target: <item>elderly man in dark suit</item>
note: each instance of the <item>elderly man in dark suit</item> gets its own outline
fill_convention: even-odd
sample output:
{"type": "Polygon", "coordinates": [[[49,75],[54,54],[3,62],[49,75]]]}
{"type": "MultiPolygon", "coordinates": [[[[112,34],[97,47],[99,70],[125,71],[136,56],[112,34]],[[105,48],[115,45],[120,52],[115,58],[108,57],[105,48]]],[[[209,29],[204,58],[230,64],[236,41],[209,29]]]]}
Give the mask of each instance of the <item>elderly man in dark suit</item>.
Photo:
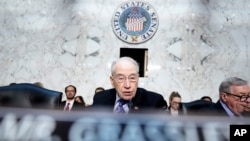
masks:
{"type": "Polygon", "coordinates": [[[231,118],[240,117],[240,118],[245,117],[250,115],[250,87],[247,81],[237,77],[229,77],[222,81],[219,87],[219,98],[216,103],[206,101],[202,100],[197,100],[190,102],[186,103],[182,103],[182,110],[184,114],[195,115],[218,116],[222,116],[231,118]]]}
{"type": "Polygon", "coordinates": [[[111,74],[110,79],[111,83],[114,88],[105,90],[94,96],[93,104],[92,107],[101,108],[106,108],[116,113],[128,113],[142,111],[146,112],[147,111],[163,110],[168,106],[162,95],[142,88],[138,88],[139,74],[139,66],[137,62],[133,59],[129,57],[123,57],[112,63],[111,68],[111,74]]]}
{"type": "Polygon", "coordinates": [[[229,77],[222,82],[219,87],[219,100],[211,107],[210,108],[211,111],[215,112],[215,114],[224,116],[233,117],[241,117],[245,116],[245,111],[247,106],[247,102],[250,98],[250,89],[249,85],[247,81],[240,78],[234,77],[229,77]]]}

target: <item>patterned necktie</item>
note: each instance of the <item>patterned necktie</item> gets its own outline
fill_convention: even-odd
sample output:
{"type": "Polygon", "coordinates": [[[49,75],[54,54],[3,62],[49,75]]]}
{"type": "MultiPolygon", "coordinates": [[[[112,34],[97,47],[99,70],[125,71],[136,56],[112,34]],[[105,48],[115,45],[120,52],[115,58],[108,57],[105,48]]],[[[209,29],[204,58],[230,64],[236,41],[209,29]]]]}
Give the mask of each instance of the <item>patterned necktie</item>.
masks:
{"type": "Polygon", "coordinates": [[[67,105],[65,109],[65,111],[70,111],[70,106],[69,108],[70,104],[71,103],[67,103],[67,105]]]}
{"type": "Polygon", "coordinates": [[[124,107],[123,107],[125,103],[126,105],[127,101],[120,99],[119,101],[118,99],[117,105],[115,109],[115,113],[126,113],[124,107]]]}

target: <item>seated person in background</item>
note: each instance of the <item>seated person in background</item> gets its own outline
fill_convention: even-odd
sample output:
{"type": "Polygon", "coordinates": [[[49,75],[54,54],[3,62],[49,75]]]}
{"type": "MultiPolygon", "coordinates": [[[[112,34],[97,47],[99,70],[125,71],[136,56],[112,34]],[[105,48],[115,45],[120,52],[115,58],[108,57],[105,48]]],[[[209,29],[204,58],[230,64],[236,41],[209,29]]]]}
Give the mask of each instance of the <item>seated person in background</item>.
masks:
{"type": "Polygon", "coordinates": [[[205,96],[201,97],[201,100],[206,100],[204,101],[212,102],[212,98],[208,96],[205,96]]]}
{"type": "Polygon", "coordinates": [[[210,108],[213,110],[218,114],[221,114],[225,116],[233,117],[237,117],[242,116],[242,113],[246,110],[247,104],[247,100],[249,100],[250,90],[250,89],[249,85],[247,81],[240,78],[235,77],[231,77],[226,79],[220,84],[219,89],[219,99],[216,104],[215,104],[210,108]]]}
{"type": "Polygon", "coordinates": [[[163,107],[167,107],[167,104],[162,95],[154,92],[152,92],[142,88],[138,88],[139,76],[139,66],[137,62],[133,59],[129,57],[123,57],[112,63],[111,68],[111,74],[110,79],[111,83],[114,88],[106,90],[105,90],[94,96],[93,103],[94,104],[90,107],[102,108],[106,107],[107,108],[115,113],[128,113],[141,111],[148,111],[154,109],[160,109],[164,111],[163,107]]]}
{"type": "Polygon", "coordinates": [[[32,83],[35,85],[43,88],[44,87],[42,83],[40,82],[34,82],[36,83],[32,83]]]}
{"type": "Polygon", "coordinates": [[[169,115],[178,115],[180,114],[179,110],[181,101],[181,96],[177,91],[173,91],[170,96],[169,99],[169,104],[170,104],[168,108],[167,107],[167,111],[171,114],[169,115]]]}
{"type": "Polygon", "coordinates": [[[76,111],[81,110],[79,111],[83,110],[83,106],[84,107],[81,103],[79,103],[74,99],[77,91],[76,87],[72,85],[69,85],[65,87],[66,100],[61,102],[60,105],[61,109],[63,109],[65,111],[76,111]]]}
{"type": "Polygon", "coordinates": [[[13,85],[18,84],[14,82],[13,82],[8,85],[13,85]]]}
{"type": "Polygon", "coordinates": [[[82,96],[75,96],[75,101],[82,104],[84,106],[86,106],[86,104],[82,96]]]}
{"type": "Polygon", "coordinates": [[[95,95],[96,93],[106,90],[102,87],[97,87],[95,90],[95,95]]]}

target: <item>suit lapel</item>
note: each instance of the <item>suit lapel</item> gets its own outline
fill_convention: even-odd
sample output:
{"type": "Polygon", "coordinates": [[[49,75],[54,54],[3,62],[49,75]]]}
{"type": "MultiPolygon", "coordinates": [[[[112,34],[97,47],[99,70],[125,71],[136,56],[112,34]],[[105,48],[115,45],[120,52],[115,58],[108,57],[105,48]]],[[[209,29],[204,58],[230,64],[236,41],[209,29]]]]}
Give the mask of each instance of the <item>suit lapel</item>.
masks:
{"type": "Polygon", "coordinates": [[[60,109],[64,109],[66,102],[67,101],[62,101],[60,104],[60,109]]]}
{"type": "Polygon", "coordinates": [[[116,90],[115,89],[111,89],[109,93],[107,93],[108,95],[107,104],[111,106],[114,106],[116,98],[116,90]]]}
{"type": "Polygon", "coordinates": [[[222,115],[228,116],[227,112],[226,111],[221,104],[219,100],[218,100],[216,104],[215,105],[217,111],[222,115]]]}
{"type": "Polygon", "coordinates": [[[135,96],[132,100],[132,103],[130,107],[131,110],[136,111],[140,110],[142,108],[144,100],[143,95],[144,92],[143,89],[139,88],[137,88],[137,91],[135,96]]]}

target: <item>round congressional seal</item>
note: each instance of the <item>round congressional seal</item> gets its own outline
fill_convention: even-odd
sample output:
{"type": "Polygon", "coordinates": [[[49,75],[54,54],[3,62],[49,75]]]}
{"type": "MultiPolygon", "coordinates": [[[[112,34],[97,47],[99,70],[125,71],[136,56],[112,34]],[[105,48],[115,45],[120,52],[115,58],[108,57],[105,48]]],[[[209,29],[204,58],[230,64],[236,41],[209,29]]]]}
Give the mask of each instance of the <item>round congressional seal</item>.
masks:
{"type": "Polygon", "coordinates": [[[158,27],[159,23],[158,15],[154,9],[149,3],[141,1],[130,1],[132,0],[125,2],[120,5],[115,12],[112,18],[112,26],[113,30],[117,37],[123,41],[128,43],[135,44],[142,43],[152,38],[156,32],[158,27]]]}

